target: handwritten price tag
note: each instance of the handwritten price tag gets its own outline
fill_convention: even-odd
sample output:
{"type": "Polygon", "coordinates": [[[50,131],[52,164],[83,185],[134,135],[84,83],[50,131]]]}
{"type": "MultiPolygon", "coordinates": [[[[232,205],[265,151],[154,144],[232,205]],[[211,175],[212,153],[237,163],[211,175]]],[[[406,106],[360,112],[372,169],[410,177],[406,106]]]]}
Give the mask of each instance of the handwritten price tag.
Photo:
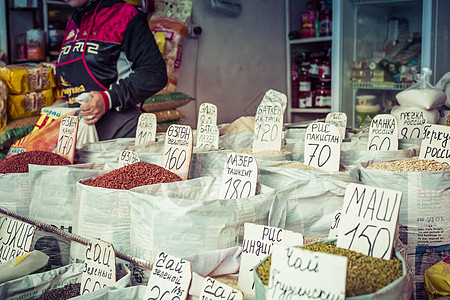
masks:
{"type": "Polygon", "coordinates": [[[265,94],[261,102],[261,104],[264,103],[279,103],[281,106],[282,110],[282,114],[284,114],[287,104],[287,96],[284,94],[275,90],[271,89],[265,93],[265,94]]]}
{"type": "Polygon", "coordinates": [[[369,142],[367,148],[368,150],[383,151],[393,151],[398,150],[398,126],[397,121],[393,115],[387,114],[379,114],[373,118],[369,130],[369,142]]]}
{"type": "Polygon", "coordinates": [[[337,247],[353,250],[371,256],[389,260],[391,256],[393,241],[396,229],[401,201],[402,193],[397,191],[368,186],[360,184],[350,183],[346,189],[340,223],[337,243],[337,247]]]}
{"type": "Polygon", "coordinates": [[[156,115],[151,113],[144,113],[139,116],[137,127],[135,145],[139,145],[148,143],[149,142],[154,142],[156,138],[156,132],[157,122],[156,115]]]}
{"type": "Polygon", "coordinates": [[[347,257],[340,256],[317,252],[313,252],[298,248],[287,248],[280,245],[274,245],[272,256],[268,289],[265,296],[267,300],[274,300],[285,299],[286,291],[289,291],[289,299],[321,299],[320,294],[325,296],[322,298],[345,300],[345,286],[347,266],[347,257]]]}
{"type": "Polygon", "coordinates": [[[168,299],[175,300],[186,299],[192,275],[191,272],[191,263],[187,261],[165,253],[161,251],[156,257],[152,272],[149,278],[148,284],[144,296],[144,300],[164,300],[168,299]]]}
{"type": "Polygon", "coordinates": [[[229,153],[226,160],[222,177],[219,196],[222,199],[228,199],[247,198],[256,194],[256,188],[258,172],[256,160],[253,156],[247,154],[233,153],[229,153]]]}
{"type": "Polygon", "coordinates": [[[422,140],[419,158],[423,159],[427,159],[440,162],[449,165],[450,163],[450,144],[448,143],[450,139],[450,127],[442,125],[426,124],[424,128],[423,140],[422,140]]]}
{"type": "Polygon", "coordinates": [[[31,247],[34,235],[36,230],[36,226],[23,222],[19,220],[8,217],[0,217],[0,264],[15,258],[26,254],[30,252],[31,247]]]}
{"type": "Polygon", "coordinates": [[[136,163],[141,161],[141,157],[140,156],[137,152],[129,150],[122,150],[120,153],[118,163],[118,168],[126,166],[131,164],[136,163]]]}
{"type": "Polygon", "coordinates": [[[219,133],[218,126],[216,125],[204,124],[197,131],[197,142],[196,144],[197,148],[208,149],[218,149],[219,141],[219,133]]]}
{"type": "Polygon", "coordinates": [[[192,130],[190,126],[182,125],[170,125],[166,133],[162,164],[163,167],[171,171],[179,176],[184,180],[188,178],[191,161],[193,146],[192,130]]]}
{"type": "Polygon", "coordinates": [[[339,230],[339,226],[341,215],[341,210],[336,210],[334,215],[333,220],[331,224],[329,233],[328,238],[329,239],[337,239],[338,237],[339,230]]]}
{"type": "Polygon", "coordinates": [[[425,116],[424,111],[416,108],[409,108],[402,111],[398,116],[399,131],[400,137],[398,138],[405,139],[418,139],[423,137],[424,126],[427,121],[425,116]]]}
{"type": "Polygon", "coordinates": [[[74,157],[76,142],[78,126],[79,121],[77,116],[65,116],[61,121],[58,139],[56,153],[66,158],[72,163],[74,162],[74,157]]]}
{"type": "Polygon", "coordinates": [[[283,119],[283,115],[282,108],[280,104],[275,102],[267,103],[261,103],[258,107],[256,114],[255,121],[255,129],[253,139],[253,144],[252,148],[254,153],[268,150],[279,151],[281,150],[282,133],[283,119]]]}
{"type": "Polygon", "coordinates": [[[337,127],[340,133],[341,139],[342,141],[345,137],[347,122],[347,116],[345,113],[341,112],[329,112],[326,117],[325,122],[328,123],[332,124],[337,127]]]}
{"type": "Polygon", "coordinates": [[[270,253],[273,245],[278,244],[288,246],[296,246],[303,245],[303,238],[302,234],[274,227],[245,223],[244,228],[243,250],[241,256],[241,262],[238,281],[239,287],[245,292],[251,294],[255,294],[254,286],[253,269],[261,260],[270,253]]]}
{"type": "Polygon", "coordinates": [[[96,239],[91,239],[86,248],[84,266],[81,278],[81,283],[80,294],[82,295],[93,292],[99,289],[114,285],[116,281],[116,276],[115,253],[113,245],[107,242],[96,239]]]}
{"type": "Polygon", "coordinates": [[[330,172],[338,171],[339,169],[341,140],[339,130],[334,125],[327,123],[310,123],[306,129],[305,140],[304,164],[311,166],[330,172]]]}
{"type": "Polygon", "coordinates": [[[213,104],[209,103],[202,103],[199,108],[198,120],[197,125],[197,129],[206,124],[215,125],[217,125],[217,106],[213,104]]]}
{"type": "Polygon", "coordinates": [[[199,298],[199,300],[243,300],[243,293],[227,285],[213,279],[207,276],[203,282],[199,298]]]}

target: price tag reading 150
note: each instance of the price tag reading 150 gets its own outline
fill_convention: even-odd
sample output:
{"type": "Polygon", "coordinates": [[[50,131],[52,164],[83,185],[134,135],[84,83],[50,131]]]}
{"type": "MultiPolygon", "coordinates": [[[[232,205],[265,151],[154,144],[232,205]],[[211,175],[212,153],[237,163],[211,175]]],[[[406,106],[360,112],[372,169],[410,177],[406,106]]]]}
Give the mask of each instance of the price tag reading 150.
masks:
{"type": "Polygon", "coordinates": [[[265,151],[281,151],[281,145],[282,135],[283,115],[282,108],[280,103],[274,102],[268,102],[266,103],[261,103],[258,107],[256,114],[255,121],[255,126],[253,140],[253,153],[265,151]]]}
{"type": "Polygon", "coordinates": [[[163,155],[162,166],[181,177],[184,181],[188,178],[193,146],[193,136],[191,127],[184,125],[171,125],[166,132],[163,155]]]}
{"type": "Polygon", "coordinates": [[[325,171],[332,172],[339,170],[340,152],[341,139],[339,130],[333,125],[329,123],[312,123],[306,128],[305,141],[304,164],[321,169],[325,171]]]}
{"type": "Polygon", "coordinates": [[[136,134],[135,145],[139,145],[148,143],[149,142],[154,142],[156,137],[156,132],[157,122],[156,115],[151,113],[144,113],[140,115],[137,126],[136,134]]]}
{"type": "Polygon", "coordinates": [[[56,153],[64,157],[73,163],[74,159],[76,140],[77,138],[78,122],[79,124],[78,117],[74,116],[67,116],[62,118],[61,122],[60,127],[57,145],[56,153]]]}

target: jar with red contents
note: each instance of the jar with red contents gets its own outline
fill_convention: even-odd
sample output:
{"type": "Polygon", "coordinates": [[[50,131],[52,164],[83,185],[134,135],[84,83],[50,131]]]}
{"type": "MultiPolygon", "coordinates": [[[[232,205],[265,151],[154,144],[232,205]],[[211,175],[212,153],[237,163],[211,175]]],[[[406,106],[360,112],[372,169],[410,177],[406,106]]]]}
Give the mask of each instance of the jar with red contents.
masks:
{"type": "Polygon", "coordinates": [[[292,95],[291,106],[293,108],[299,108],[299,78],[297,72],[297,70],[293,69],[291,71],[291,91],[292,95]]]}
{"type": "Polygon", "coordinates": [[[316,91],[314,103],[314,107],[321,108],[331,108],[331,82],[329,81],[323,80],[319,80],[319,82],[316,87],[316,91]]]}

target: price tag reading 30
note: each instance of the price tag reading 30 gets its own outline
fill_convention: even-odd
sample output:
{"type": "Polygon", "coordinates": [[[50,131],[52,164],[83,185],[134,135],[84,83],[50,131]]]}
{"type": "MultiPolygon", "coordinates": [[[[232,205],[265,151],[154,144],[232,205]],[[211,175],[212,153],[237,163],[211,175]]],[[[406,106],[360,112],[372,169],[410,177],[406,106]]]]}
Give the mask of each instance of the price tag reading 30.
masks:
{"type": "Polygon", "coordinates": [[[74,158],[77,135],[78,125],[79,121],[77,116],[67,116],[62,118],[60,126],[58,140],[57,144],[56,153],[66,158],[72,163],[74,162],[74,158]]]}
{"type": "Polygon", "coordinates": [[[169,170],[179,176],[184,180],[188,178],[191,161],[193,146],[193,136],[191,127],[184,125],[170,125],[166,133],[163,156],[162,165],[165,169],[169,170]]]}
{"type": "Polygon", "coordinates": [[[255,119],[255,126],[253,140],[253,153],[265,151],[280,151],[281,149],[283,119],[282,106],[278,103],[274,102],[269,102],[265,103],[261,103],[258,107],[255,119]]]}
{"type": "Polygon", "coordinates": [[[154,142],[156,138],[156,132],[157,122],[156,115],[151,113],[144,113],[142,114],[141,114],[138,120],[137,128],[136,133],[135,145],[139,145],[148,143],[149,142],[154,142]]]}
{"type": "Polygon", "coordinates": [[[118,165],[119,168],[122,167],[135,163],[142,161],[140,156],[137,152],[129,150],[122,150],[119,156],[118,165]]]}
{"type": "Polygon", "coordinates": [[[379,114],[372,119],[371,124],[369,130],[369,141],[367,147],[368,150],[383,151],[393,151],[398,150],[398,126],[397,121],[395,117],[389,114],[379,114]]]}
{"type": "Polygon", "coordinates": [[[256,189],[258,170],[256,159],[252,155],[237,153],[229,153],[224,167],[220,189],[219,198],[222,199],[229,199],[246,198],[255,195],[256,189]]]}
{"type": "Polygon", "coordinates": [[[329,123],[310,123],[306,129],[305,140],[304,164],[321,169],[325,171],[332,172],[339,170],[341,138],[339,130],[333,125],[329,123]]]}
{"type": "Polygon", "coordinates": [[[217,125],[217,106],[213,104],[209,103],[202,103],[199,108],[198,120],[197,125],[197,129],[201,128],[201,126],[206,124],[217,125]]]}

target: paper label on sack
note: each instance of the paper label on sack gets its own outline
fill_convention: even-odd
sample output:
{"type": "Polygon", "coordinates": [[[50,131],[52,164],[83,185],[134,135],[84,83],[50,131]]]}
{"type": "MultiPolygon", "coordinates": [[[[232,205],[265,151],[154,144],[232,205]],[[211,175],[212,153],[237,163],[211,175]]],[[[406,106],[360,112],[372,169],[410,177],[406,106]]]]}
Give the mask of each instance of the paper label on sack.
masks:
{"type": "Polygon", "coordinates": [[[273,227],[248,223],[244,223],[244,236],[242,248],[241,261],[238,282],[239,286],[244,293],[255,294],[254,284],[253,269],[264,257],[271,253],[272,246],[276,244],[287,246],[298,246],[303,245],[303,234],[273,227]]]}
{"type": "Polygon", "coordinates": [[[192,275],[191,270],[191,264],[190,262],[163,252],[159,252],[155,259],[144,296],[143,300],[160,299],[186,299],[188,293],[192,275]]]}
{"type": "Polygon", "coordinates": [[[436,161],[445,164],[450,165],[450,127],[448,126],[431,124],[425,124],[424,129],[423,139],[421,145],[419,159],[426,159],[436,161]]]}
{"type": "Polygon", "coordinates": [[[328,238],[329,239],[336,239],[338,238],[339,230],[339,224],[341,216],[341,210],[336,210],[331,224],[329,233],[328,238]]]}
{"type": "Polygon", "coordinates": [[[393,115],[387,114],[378,114],[372,119],[371,124],[369,130],[369,141],[367,146],[367,150],[380,151],[393,151],[398,150],[398,124],[396,119],[393,115]]]}
{"type": "Polygon", "coordinates": [[[337,247],[353,250],[370,256],[389,260],[391,256],[395,233],[396,232],[400,206],[402,197],[402,192],[359,184],[351,183],[347,185],[341,217],[337,242],[337,247]]]}
{"type": "Polygon", "coordinates": [[[342,141],[345,137],[345,135],[347,123],[347,116],[345,113],[341,112],[329,112],[326,117],[325,122],[328,123],[332,124],[337,127],[340,133],[341,139],[342,141]]]}
{"type": "Polygon", "coordinates": [[[36,226],[21,221],[7,216],[2,216],[0,219],[0,264],[10,260],[23,255],[29,253],[32,245],[34,235],[36,230],[36,226]]]}
{"type": "Polygon", "coordinates": [[[136,145],[146,144],[146,143],[155,141],[156,137],[157,122],[156,115],[152,113],[142,113],[139,117],[137,126],[135,144],[136,145]]]}
{"type": "Polygon", "coordinates": [[[218,149],[219,141],[219,130],[217,125],[205,124],[204,123],[197,131],[197,141],[196,146],[197,148],[208,149],[218,149]]]}
{"type": "Polygon", "coordinates": [[[114,248],[112,244],[98,239],[91,239],[86,247],[84,265],[81,280],[80,294],[83,295],[116,284],[116,260],[114,248]]]}
{"type": "Polygon", "coordinates": [[[199,298],[201,300],[243,300],[243,296],[242,292],[235,289],[210,277],[206,277],[203,282],[199,298]]]}
{"type": "Polygon", "coordinates": [[[271,89],[267,91],[263,97],[261,104],[264,103],[273,103],[275,102],[280,104],[282,109],[282,114],[284,114],[287,104],[287,96],[284,94],[275,90],[271,89]]]}
{"type": "Polygon", "coordinates": [[[118,168],[119,168],[135,163],[140,162],[141,160],[140,154],[134,151],[130,150],[122,150],[119,155],[118,164],[118,168]]]}
{"type": "Polygon", "coordinates": [[[56,150],[55,152],[63,157],[67,159],[73,164],[74,160],[75,149],[77,136],[78,127],[79,121],[77,116],[67,116],[62,118],[60,126],[59,133],[56,150]]]}
{"type": "Polygon", "coordinates": [[[402,110],[398,117],[399,117],[398,121],[399,127],[399,139],[421,139],[423,135],[424,127],[427,121],[424,111],[420,109],[414,108],[407,108],[402,110]]]}
{"type": "Polygon", "coordinates": [[[253,153],[265,151],[280,151],[281,149],[283,118],[283,113],[281,105],[276,102],[269,102],[265,103],[262,103],[258,106],[255,119],[255,125],[252,149],[253,153]]]}
{"type": "Polygon", "coordinates": [[[213,125],[217,125],[217,106],[213,104],[209,103],[202,103],[199,108],[198,120],[197,125],[197,131],[203,125],[208,124],[213,125]]]}
{"type": "Polygon", "coordinates": [[[280,245],[274,245],[271,261],[270,274],[266,295],[266,300],[292,299],[325,299],[345,300],[345,288],[347,269],[347,257],[317,252],[312,252],[304,249],[298,248],[285,247],[280,245]],[[323,295],[323,297],[315,295],[323,295]]]}
{"type": "Polygon", "coordinates": [[[222,175],[219,196],[220,199],[230,199],[247,198],[255,195],[258,175],[258,169],[256,160],[252,155],[239,153],[229,153],[227,156],[222,175]]]}
{"type": "Polygon", "coordinates": [[[190,126],[173,124],[169,126],[165,138],[162,165],[164,168],[178,175],[184,180],[188,178],[192,155],[193,145],[193,134],[190,126]]]}
{"type": "Polygon", "coordinates": [[[318,168],[328,172],[332,172],[339,171],[341,139],[339,131],[333,124],[327,123],[320,123],[316,122],[308,125],[305,136],[304,164],[310,166],[318,168]]]}

